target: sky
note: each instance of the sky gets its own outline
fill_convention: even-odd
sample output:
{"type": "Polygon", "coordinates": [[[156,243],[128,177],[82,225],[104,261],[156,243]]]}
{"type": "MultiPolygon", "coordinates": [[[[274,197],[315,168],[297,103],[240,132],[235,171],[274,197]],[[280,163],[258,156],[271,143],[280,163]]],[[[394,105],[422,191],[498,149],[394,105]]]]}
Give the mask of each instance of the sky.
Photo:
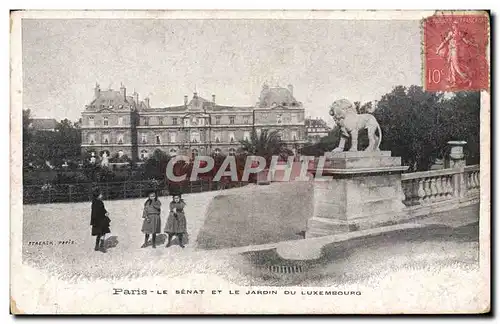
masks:
{"type": "Polygon", "coordinates": [[[118,90],[122,82],[130,95],[135,89],[141,98],[149,97],[151,106],[158,107],[182,104],[184,95],[192,95],[196,88],[199,95],[208,99],[215,93],[218,104],[250,106],[256,103],[263,83],[282,86],[293,85],[295,98],[303,103],[307,116],[323,118],[329,122],[328,107],[333,101],[341,98],[364,102],[378,99],[397,85],[421,85],[420,24],[418,20],[251,20],[123,19],[24,19],[22,23],[23,109],[30,109],[35,117],[78,120],[84,108],[92,99],[96,82],[104,89],[112,88],[118,90]]]}

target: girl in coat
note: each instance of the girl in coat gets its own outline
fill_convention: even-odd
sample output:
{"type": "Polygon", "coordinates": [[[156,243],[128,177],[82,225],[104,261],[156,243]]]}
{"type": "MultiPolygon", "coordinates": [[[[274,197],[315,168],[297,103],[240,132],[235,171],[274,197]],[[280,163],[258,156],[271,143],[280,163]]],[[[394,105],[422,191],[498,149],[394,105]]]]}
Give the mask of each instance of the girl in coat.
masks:
{"type": "Polygon", "coordinates": [[[161,204],[159,200],[155,191],[151,191],[144,205],[143,216],[144,222],[143,220],[142,231],[145,235],[144,244],[140,247],[144,248],[147,247],[150,234],[152,237],[152,247],[156,249],[156,234],[161,233],[161,220],[160,216],[161,210],[161,204]]]}
{"type": "Polygon", "coordinates": [[[186,233],[186,220],[185,216],[184,209],[186,205],[180,194],[175,194],[177,195],[173,195],[173,199],[170,203],[169,207],[170,211],[166,224],[164,231],[168,236],[168,240],[166,246],[167,248],[171,246],[171,241],[173,236],[175,235],[178,237],[180,246],[184,249],[184,245],[183,238],[186,233]]]}
{"type": "Polygon", "coordinates": [[[104,244],[105,240],[105,235],[110,232],[110,223],[111,221],[108,216],[109,214],[106,210],[103,203],[102,199],[102,195],[99,189],[95,189],[92,195],[91,218],[90,224],[92,228],[91,232],[92,236],[96,236],[95,247],[95,251],[103,250],[103,253],[105,248],[104,244]]]}

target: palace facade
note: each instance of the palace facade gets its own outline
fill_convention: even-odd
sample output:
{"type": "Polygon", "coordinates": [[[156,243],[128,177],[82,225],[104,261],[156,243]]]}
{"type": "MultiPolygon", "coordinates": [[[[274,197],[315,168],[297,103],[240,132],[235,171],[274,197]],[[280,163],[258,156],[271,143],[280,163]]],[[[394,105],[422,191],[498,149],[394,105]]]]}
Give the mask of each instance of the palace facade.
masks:
{"type": "Polygon", "coordinates": [[[97,83],[94,90],[94,97],[82,113],[82,152],[94,152],[101,155],[105,152],[110,156],[119,155],[126,155],[135,161],[145,159],[158,148],[171,155],[183,154],[188,155],[210,155],[215,153],[235,154],[240,146],[239,140],[248,139],[253,129],[259,134],[263,129],[279,131],[282,139],[292,151],[297,152],[306,142],[304,111],[303,104],[293,97],[293,87],[270,87],[264,84],[257,102],[254,106],[243,107],[217,104],[215,95],[208,101],[195,92],[190,100],[186,95],[182,105],[175,106],[151,108],[149,97],[139,101],[139,94],[128,95],[125,86],[121,85],[120,90],[101,90],[97,83]]]}
{"type": "Polygon", "coordinates": [[[328,136],[330,131],[333,129],[327,125],[326,121],[318,117],[314,119],[312,118],[306,118],[305,121],[306,140],[310,143],[317,143],[324,137],[328,136]]]}

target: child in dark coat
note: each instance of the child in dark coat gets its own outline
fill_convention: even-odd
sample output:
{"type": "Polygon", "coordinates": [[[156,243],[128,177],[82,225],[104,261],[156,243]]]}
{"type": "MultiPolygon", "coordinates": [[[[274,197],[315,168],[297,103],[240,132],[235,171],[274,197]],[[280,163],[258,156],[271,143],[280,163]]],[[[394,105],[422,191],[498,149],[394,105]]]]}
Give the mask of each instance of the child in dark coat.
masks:
{"type": "Polygon", "coordinates": [[[145,235],[144,244],[140,247],[144,248],[147,247],[150,234],[152,237],[152,247],[156,249],[156,234],[161,233],[161,204],[159,200],[155,191],[151,191],[144,205],[143,216],[144,219],[142,227],[142,231],[145,235]]]}
{"type": "Polygon", "coordinates": [[[105,235],[110,232],[110,221],[109,214],[105,208],[102,199],[102,194],[97,188],[92,195],[93,196],[91,210],[91,219],[90,224],[92,228],[91,232],[92,236],[96,236],[95,247],[95,251],[101,250],[105,253],[105,248],[104,244],[105,240],[105,235]]]}
{"type": "Polygon", "coordinates": [[[170,203],[170,212],[166,224],[164,231],[168,234],[168,238],[166,246],[167,248],[171,246],[171,241],[174,235],[178,236],[179,243],[182,248],[185,248],[183,238],[187,231],[186,227],[186,219],[184,209],[186,205],[180,194],[174,194],[173,199],[170,203]]]}

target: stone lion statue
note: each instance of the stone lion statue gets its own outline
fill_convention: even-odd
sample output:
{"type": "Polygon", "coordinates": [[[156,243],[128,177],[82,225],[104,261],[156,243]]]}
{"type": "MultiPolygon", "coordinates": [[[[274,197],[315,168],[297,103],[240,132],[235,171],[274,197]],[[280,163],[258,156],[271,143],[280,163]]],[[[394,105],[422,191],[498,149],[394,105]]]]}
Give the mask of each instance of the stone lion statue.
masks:
{"type": "Polygon", "coordinates": [[[375,118],[372,114],[358,114],[353,103],[345,99],[335,100],[330,107],[329,113],[333,118],[336,123],[341,129],[341,138],[339,144],[332,152],[340,152],[344,151],[345,142],[348,137],[351,137],[351,147],[349,151],[357,151],[358,143],[358,134],[360,130],[367,129],[368,134],[369,144],[365,151],[378,151],[382,138],[382,133],[379,125],[375,118]],[[376,136],[377,129],[379,136],[376,136]]]}

